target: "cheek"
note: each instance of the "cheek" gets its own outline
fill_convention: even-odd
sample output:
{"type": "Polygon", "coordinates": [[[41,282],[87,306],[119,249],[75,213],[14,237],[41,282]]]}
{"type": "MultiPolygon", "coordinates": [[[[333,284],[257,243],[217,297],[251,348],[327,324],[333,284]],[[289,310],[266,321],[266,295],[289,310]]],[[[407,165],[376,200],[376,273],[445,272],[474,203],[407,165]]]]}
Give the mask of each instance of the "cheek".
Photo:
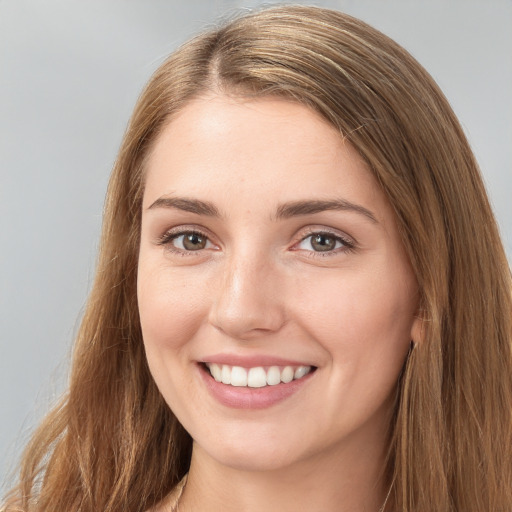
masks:
{"type": "Polygon", "coordinates": [[[156,384],[170,408],[182,417],[186,418],[187,401],[195,393],[192,381],[184,373],[190,364],[190,343],[205,320],[204,291],[190,285],[190,279],[177,277],[167,268],[156,265],[152,267],[143,261],[139,265],[137,292],[140,320],[146,355],[150,371],[156,384]]]}
{"type": "Polygon", "coordinates": [[[138,302],[141,326],[145,345],[148,354],[155,349],[159,351],[180,349],[187,341],[191,339],[204,322],[206,306],[204,287],[198,286],[196,280],[189,279],[186,275],[174,273],[167,268],[151,267],[143,262],[139,265],[138,284],[138,302]]]}
{"type": "Polygon", "coordinates": [[[373,360],[378,364],[387,360],[394,365],[400,364],[409,346],[411,329],[416,308],[413,293],[414,287],[410,280],[399,277],[392,279],[384,275],[349,272],[337,279],[315,279],[314,283],[302,283],[295,294],[298,302],[299,317],[304,329],[308,330],[331,354],[333,358],[341,355],[344,361],[373,360]]]}

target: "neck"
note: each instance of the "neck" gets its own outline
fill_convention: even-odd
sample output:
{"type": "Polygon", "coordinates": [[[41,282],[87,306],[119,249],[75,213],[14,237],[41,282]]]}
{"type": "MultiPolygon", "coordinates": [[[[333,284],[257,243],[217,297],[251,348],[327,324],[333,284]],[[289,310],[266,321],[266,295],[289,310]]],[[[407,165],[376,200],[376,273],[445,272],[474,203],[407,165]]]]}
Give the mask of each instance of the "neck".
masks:
{"type": "Polygon", "coordinates": [[[385,456],[382,446],[378,449],[367,446],[362,450],[356,450],[353,445],[337,449],[275,469],[258,470],[224,465],[210,457],[201,447],[194,445],[191,465],[187,483],[179,507],[179,512],[231,512],[243,510],[245,512],[275,511],[286,512],[305,510],[328,512],[379,512],[386,498],[389,486],[383,475],[385,456]]]}

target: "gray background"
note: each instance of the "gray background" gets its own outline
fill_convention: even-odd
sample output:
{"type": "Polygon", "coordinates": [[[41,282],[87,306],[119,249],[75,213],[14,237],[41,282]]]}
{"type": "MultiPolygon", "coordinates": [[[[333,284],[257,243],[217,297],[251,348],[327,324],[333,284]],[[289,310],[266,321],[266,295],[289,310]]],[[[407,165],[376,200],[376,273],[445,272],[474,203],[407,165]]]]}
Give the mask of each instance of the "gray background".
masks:
{"type": "MultiPolygon", "coordinates": [[[[164,57],[180,43],[222,15],[261,4],[257,1],[91,0],[0,0],[0,234],[1,238],[0,267],[0,481],[4,483],[33,427],[65,387],[70,349],[93,274],[102,207],[108,175],[131,110],[143,84],[164,57]]],[[[461,120],[480,163],[502,231],[509,259],[512,254],[512,209],[509,198],[512,187],[512,0],[448,0],[440,1],[343,0],[308,2],[346,11],[374,25],[410,50],[441,85],[461,120]]]]}

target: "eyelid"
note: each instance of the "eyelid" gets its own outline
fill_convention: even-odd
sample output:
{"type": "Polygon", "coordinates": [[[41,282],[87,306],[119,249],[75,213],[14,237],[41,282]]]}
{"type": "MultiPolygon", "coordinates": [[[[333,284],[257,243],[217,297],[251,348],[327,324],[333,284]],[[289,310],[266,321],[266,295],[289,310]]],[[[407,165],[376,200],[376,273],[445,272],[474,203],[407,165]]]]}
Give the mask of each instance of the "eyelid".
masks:
{"type": "Polygon", "coordinates": [[[189,251],[182,249],[173,246],[171,242],[181,236],[188,234],[196,234],[205,237],[216,249],[219,246],[211,239],[213,238],[209,233],[209,231],[196,225],[179,225],[165,230],[162,234],[158,236],[155,242],[158,245],[166,247],[169,251],[181,254],[190,254],[203,252],[205,250],[211,250],[211,248],[194,251],[189,251]]]}
{"type": "MultiPolygon", "coordinates": [[[[342,231],[334,228],[323,226],[308,226],[298,232],[290,249],[293,251],[300,251],[306,254],[310,257],[321,257],[330,256],[355,250],[358,246],[357,241],[351,236],[342,231]],[[298,245],[309,237],[317,234],[331,236],[340,241],[344,246],[323,252],[298,248],[298,245]]],[[[205,248],[193,251],[178,248],[173,246],[171,242],[175,239],[186,234],[194,233],[204,237],[214,246],[213,250],[219,250],[219,244],[215,242],[213,237],[208,230],[201,226],[193,225],[180,225],[166,229],[155,241],[156,245],[164,246],[169,251],[177,254],[186,255],[198,255],[202,253],[206,250],[212,250],[212,248],[205,248]]]]}
{"type": "Polygon", "coordinates": [[[311,253],[312,257],[323,257],[332,255],[351,251],[357,249],[358,244],[354,238],[339,230],[332,228],[328,228],[324,226],[309,226],[297,236],[298,240],[295,241],[292,247],[292,250],[299,251],[303,251],[306,253],[311,253]],[[332,236],[343,243],[343,247],[324,252],[311,250],[302,249],[298,248],[298,245],[308,238],[314,235],[319,235],[317,234],[332,236]]]}

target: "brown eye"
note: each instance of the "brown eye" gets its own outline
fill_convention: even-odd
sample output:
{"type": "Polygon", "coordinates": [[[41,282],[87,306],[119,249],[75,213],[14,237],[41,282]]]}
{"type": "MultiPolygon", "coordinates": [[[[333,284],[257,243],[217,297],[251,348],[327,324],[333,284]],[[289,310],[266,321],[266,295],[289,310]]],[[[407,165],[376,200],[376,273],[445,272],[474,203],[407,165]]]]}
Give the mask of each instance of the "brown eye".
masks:
{"type": "Polygon", "coordinates": [[[163,236],[158,244],[173,248],[177,250],[177,252],[196,252],[201,250],[214,248],[214,246],[207,236],[199,232],[191,231],[182,231],[178,233],[169,233],[163,236]]]}
{"type": "Polygon", "coordinates": [[[316,232],[307,236],[300,241],[296,248],[301,250],[308,251],[312,253],[336,253],[340,250],[350,250],[354,245],[349,241],[336,234],[327,232],[316,232]]]}
{"type": "Polygon", "coordinates": [[[183,249],[190,251],[200,250],[205,248],[207,243],[207,237],[204,236],[198,233],[187,233],[177,237],[174,241],[174,245],[178,246],[182,245],[183,249]]]}
{"type": "Polygon", "coordinates": [[[312,248],[316,251],[322,252],[327,251],[333,250],[336,246],[337,239],[334,236],[326,234],[318,233],[319,234],[312,235],[310,243],[312,248]]]}

